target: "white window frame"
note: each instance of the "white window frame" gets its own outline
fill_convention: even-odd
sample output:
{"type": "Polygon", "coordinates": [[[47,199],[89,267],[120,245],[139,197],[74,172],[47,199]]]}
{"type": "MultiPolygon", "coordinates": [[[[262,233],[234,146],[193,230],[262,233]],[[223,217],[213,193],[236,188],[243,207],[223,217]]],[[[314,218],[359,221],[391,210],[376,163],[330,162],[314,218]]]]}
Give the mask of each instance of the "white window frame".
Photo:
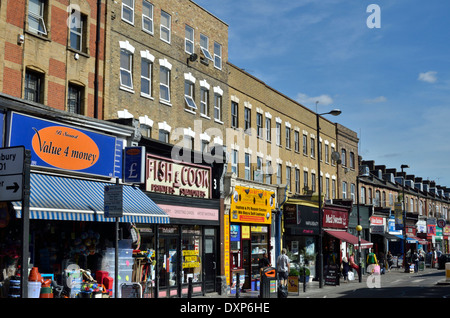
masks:
{"type": "Polygon", "coordinates": [[[85,26],[83,16],[80,11],[76,11],[74,15],[73,13],[70,18],[71,19],[69,31],[69,44],[72,49],[82,52],[84,52],[86,48],[84,46],[84,30],[85,26]],[[72,44],[72,35],[73,35],[79,38],[77,42],[78,42],[79,48],[73,47],[72,44]],[[72,20],[75,19],[75,21],[72,20]]]}
{"type": "Polygon", "coordinates": [[[160,84],[160,91],[159,96],[160,102],[171,106],[170,101],[171,103],[171,90],[170,92],[171,84],[170,86],[171,78],[171,73],[172,65],[166,60],[168,59],[161,59],[159,60],[160,68],[159,80],[160,84]],[[167,88],[168,95],[168,99],[166,99],[162,98],[161,93],[163,91],[162,88],[167,88]],[[161,76],[163,72],[167,72],[167,83],[162,82],[161,80],[161,76]]]}
{"type": "Polygon", "coordinates": [[[282,184],[282,165],[283,164],[279,163],[277,165],[277,184],[282,184]]]}
{"type": "Polygon", "coordinates": [[[272,142],[271,141],[271,118],[267,117],[266,116],[265,122],[266,120],[266,141],[272,142]]]}
{"type": "Polygon", "coordinates": [[[216,42],[214,42],[214,67],[220,70],[222,69],[222,45],[216,42]]]}
{"type": "Polygon", "coordinates": [[[46,25],[44,17],[45,13],[45,7],[47,4],[45,0],[29,0],[29,1],[34,3],[39,6],[39,12],[38,13],[30,11],[31,7],[30,2],[28,5],[28,30],[39,35],[47,35],[46,25]],[[34,19],[43,30],[39,30],[34,28],[30,26],[30,18],[34,19]]]}
{"type": "Polygon", "coordinates": [[[285,131],[286,137],[285,135],[286,143],[286,149],[291,149],[291,128],[287,126],[285,126],[285,131]]]}
{"type": "Polygon", "coordinates": [[[200,99],[201,97],[200,104],[201,104],[200,109],[200,114],[207,117],[209,116],[209,90],[205,87],[201,87],[200,90],[200,99]]]}
{"type": "Polygon", "coordinates": [[[190,26],[186,24],[185,27],[185,52],[189,54],[193,54],[194,52],[194,48],[195,42],[194,44],[195,34],[195,29],[190,26]],[[189,51],[188,46],[190,43],[191,48],[189,51]],[[191,37],[189,38],[188,39],[188,34],[191,37]],[[188,33],[189,31],[190,33],[190,34],[188,33]]]}
{"type": "Polygon", "coordinates": [[[261,139],[263,138],[263,114],[257,112],[256,116],[257,132],[257,137],[261,139]]]}
{"type": "Polygon", "coordinates": [[[214,119],[215,121],[220,123],[223,124],[222,119],[222,111],[223,101],[222,97],[223,95],[223,91],[220,87],[216,86],[213,88],[214,94],[214,119]],[[218,113],[218,117],[217,115],[218,113]]]}
{"type": "Polygon", "coordinates": [[[186,104],[186,109],[190,111],[195,111],[197,108],[194,98],[195,80],[193,83],[193,81],[189,79],[185,79],[184,88],[184,96],[186,104]]]}
{"type": "Polygon", "coordinates": [[[208,59],[212,61],[214,61],[214,60],[210,52],[209,51],[209,38],[205,35],[201,33],[200,36],[200,48],[204,56],[208,59]],[[207,43],[204,43],[205,42],[207,43]]]}
{"type": "Polygon", "coordinates": [[[272,173],[273,175],[272,162],[270,160],[266,160],[266,176],[265,180],[266,184],[271,184],[272,182],[272,173]]]}
{"type": "Polygon", "coordinates": [[[244,107],[244,130],[245,132],[249,133],[251,132],[246,130],[251,129],[251,109],[247,107],[244,107]]]}
{"type": "Polygon", "coordinates": [[[251,180],[251,154],[249,153],[245,153],[245,174],[244,176],[245,180],[251,180]]]}
{"type": "Polygon", "coordinates": [[[152,35],[154,34],[154,23],[153,19],[154,11],[154,5],[148,1],[147,0],[143,0],[143,4],[142,23],[142,30],[152,35]],[[151,10],[150,15],[151,13],[151,16],[144,14],[144,9],[147,5],[150,10],[151,10]],[[151,26],[151,30],[148,29],[144,27],[145,25],[145,21],[149,21],[149,23],[151,26]]]}
{"type": "Polygon", "coordinates": [[[121,17],[122,20],[132,25],[134,25],[134,16],[135,0],[130,0],[132,4],[132,7],[124,2],[126,1],[124,0],[122,0],[121,17]],[[128,20],[125,18],[124,17],[124,10],[130,10],[132,18],[132,21],[128,20]]]}
{"type": "Polygon", "coordinates": [[[281,123],[277,122],[276,123],[276,144],[277,146],[281,146],[281,123]]]}
{"type": "Polygon", "coordinates": [[[231,101],[231,127],[234,128],[238,128],[238,120],[239,108],[238,110],[239,104],[235,101],[231,101]]]}
{"type": "Polygon", "coordinates": [[[141,96],[145,97],[152,98],[153,94],[152,80],[153,74],[153,62],[155,61],[155,57],[152,55],[147,51],[141,51],[141,96]],[[149,77],[146,77],[142,75],[142,71],[143,63],[148,63],[148,67],[149,67],[148,73],[149,77]],[[147,94],[148,93],[142,91],[142,82],[147,80],[149,88],[149,93],[147,94]]]}
{"type": "Polygon", "coordinates": [[[169,44],[171,43],[171,15],[166,12],[162,10],[161,11],[161,15],[160,34],[160,39],[165,42],[169,44]],[[168,19],[168,26],[163,24],[163,16],[166,16],[168,19]],[[163,39],[163,34],[166,34],[162,31],[166,31],[168,35],[168,40],[164,38],[163,39]]]}
{"type": "Polygon", "coordinates": [[[125,47],[125,48],[121,46],[120,55],[120,62],[122,62],[122,54],[126,54],[128,55],[128,59],[129,69],[122,67],[122,63],[120,63],[120,87],[123,88],[127,90],[133,90],[133,76],[132,71],[133,67],[133,63],[134,47],[132,50],[128,47],[125,47]],[[123,83],[122,77],[122,73],[124,73],[129,74],[131,86],[129,86],[123,83]]]}
{"type": "Polygon", "coordinates": [[[231,171],[235,173],[238,178],[238,150],[232,149],[232,154],[231,167],[231,171]]]}

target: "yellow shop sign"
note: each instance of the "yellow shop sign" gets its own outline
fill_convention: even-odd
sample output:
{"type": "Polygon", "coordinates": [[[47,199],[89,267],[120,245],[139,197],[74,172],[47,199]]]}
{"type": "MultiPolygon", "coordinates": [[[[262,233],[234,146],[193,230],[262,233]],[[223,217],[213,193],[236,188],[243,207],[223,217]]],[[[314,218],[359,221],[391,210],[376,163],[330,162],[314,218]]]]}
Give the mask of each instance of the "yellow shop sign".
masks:
{"type": "Polygon", "coordinates": [[[230,217],[231,222],[253,223],[262,224],[271,224],[271,219],[272,211],[275,207],[275,194],[273,191],[269,191],[240,186],[236,186],[233,195],[231,204],[230,217]]]}

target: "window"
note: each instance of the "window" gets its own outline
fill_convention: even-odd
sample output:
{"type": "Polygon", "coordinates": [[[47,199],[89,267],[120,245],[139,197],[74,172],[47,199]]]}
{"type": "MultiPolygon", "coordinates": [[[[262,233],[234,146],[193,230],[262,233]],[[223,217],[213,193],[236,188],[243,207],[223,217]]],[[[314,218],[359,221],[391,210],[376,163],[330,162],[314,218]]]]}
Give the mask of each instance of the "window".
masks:
{"type": "Polygon", "coordinates": [[[159,133],[159,141],[161,141],[167,143],[169,142],[169,132],[165,130],[161,130],[160,128],[159,133]]]}
{"type": "Polygon", "coordinates": [[[161,16],[160,35],[160,39],[170,44],[171,40],[171,16],[167,13],[163,11],[161,11],[161,16]]]}
{"type": "Polygon", "coordinates": [[[319,141],[319,145],[318,148],[319,146],[318,152],[319,160],[322,161],[322,141],[319,141]]]}
{"type": "Polygon", "coordinates": [[[326,193],[325,195],[326,199],[330,199],[330,193],[329,189],[330,185],[330,180],[327,176],[326,178],[326,182],[325,187],[326,187],[325,191],[326,193]]]}
{"type": "Polygon", "coordinates": [[[32,71],[27,69],[25,76],[24,99],[30,101],[39,103],[43,103],[44,74],[39,72],[32,71]]]}
{"type": "Polygon", "coordinates": [[[282,164],[277,164],[277,184],[282,184],[282,164]]]}
{"type": "Polygon", "coordinates": [[[261,113],[257,113],[256,116],[257,132],[257,137],[259,138],[263,138],[262,135],[263,131],[262,122],[262,115],[261,113]]]}
{"type": "Polygon", "coordinates": [[[316,177],[315,173],[311,173],[311,189],[314,193],[316,189],[316,177]]]}
{"type": "Polygon", "coordinates": [[[218,94],[214,94],[214,118],[217,120],[221,121],[222,116],[221,112],[222,106],[222,96],[218,94]]]}
{"type": "Polygon", "coordinates": [[[270,160],[267,160],[266,163],[266,184],[271,184],[272,182],[272,176],[273,172],[272,165],[270,160]]]}
{"type": "Polygon", "coordinates": [[[270,142],[271,140],[271,118],[266,117],[266,140],[270,142]]]}
{"type": "Polygon", "coordinates": [[[295,130],[294,133],[294,148],[295,152],[299,152],[299,132],[295,130]]]}
{"type": "MultiPolygon", "coordinates": [[[[332,158],[331,163],[333,166],[336,165],[336,161],[332,158]]],[[[331,149],[331,153],[334,153],[335,151],[335,147],[332,146],[331,149]]]]}
{"type": "Polygon", "coordinates": [[[307,135],[303,134],[303,154],[306,155],[307,155],[307,135]]]}
{"type": "Polygon", "coordinates": [[[207,88],[203,87],[201,87],[200,94],[201,99],[200,102],[200,110],[201,114],[206,115],[204,116],[209,116],[209,91],[207,88]]]}
{"type": "Polygon", "coordinates": [[[194,29],[191,27],[187,25],[185,27],[185,52],[191,54],[195,53],[194,52],[194,29]]]}
{"type": "Polygon", "coordinates": [[[141,122],[140,126],[140,130],[141,134],[143,137],[147,137],[150,138],[151,136],[152,127],[146,124],[142,124],[141,122]]]}
{"type": "Polygon", "coordinates": [[[218,44],[220,43],[215,42],[214,45],[214,66],[219,69],[222,69],[222,45],[218,44]]]}
{"type": "Polygon", "coordinates": [[[251,109],[247,108],[249,107],[244,107],[244,130],[249,133],[250,133],[250,131],[246,131],[251,128],[251,109]]]}
{"type": "Polygon", "coordinates": [[[337,191],[336,193],[336,180],[334,179],[332,179],[332,199],[336,199],[337,198],[336,195],[337,191]]]}
{"type": "Polygon", "coordinates": [[[122,0],[122,20],[123,20],[134,25],[134,0],[122,0]]]}
{"type": "Polygon", "coordinates": [[[154,32],[153,19],[153,4],[152,4],[146,0],[143,0],[142,22],[142,26],[143,30],[151,34],[155,33],[154,32]]]}
{"type": "Polygon", "coordinates": [[[257,155],[256,169],[254,177],[254,180],[258,182],[263,182],[263,177],[262,162],[262,158],[258,156],[257,155]]]}
{"type": "Polygon", "coordinates": [[[47,35],[46,25],[45,21],[45,17],[46,1],[44,0],[29,0],[28,11],[28,26],[30,31],[39,35],[47,35]]]}
{"type": "Polygon", "coordinates": [[[361,187],[360,190],[361,191],[360,196],[360,204],[365,204],[366,202],[366,189],[365,187],[361,187]]]}
{"type": "Polygon", "coordinates": [[[185,95],[186,109],[194,111],[198,108],[197,107],[194,100],[194,83],[188,80],[187,79],[185,82],[185,95]]]}
{"type": "Polygon", "coordinates": [[[352,200],[355,204],[355,190],[356,192],[355,184],[351,183],[350,187],[351,197],[352,200]]]}
{"type": "Polygon", "coordinates": [[[286,139],[286,148],[289,149],[290,149],[291,139],[290,135],[291,137],[290,130],[292,130],[288,127],[285,127],[286,139]]]}
{"type": "Polygon", "coordinates": [[[295,171],[295,191],[296,193],[300,193],[300,170],[296,168],[295,171]]]}
{"type": "Polygon", "coordinates": [[[276,144],[279,146],[281,146],[281,123],[278,123],[277,121],[276,126],[276,144]]]}
{"type": "Polygon", "coordinates": [[[342,184],[342,199],[346,199],[347,197],[347,182],[343,181],[342,184]]]}
{"type": "Polygon", "coordinates": [[[238,128],[238,103],[237,103],[233,101],[231,103],[231,127],[234,128],[238,128]]]}
{"type": "Polygon", "coordinates": [[[127,88],[132,89],[133,89],[132,74],[132,53],[129,51],[125,49],[121,49],[120,62],[120,85],[127,88]]]}
{"type": "Polygon", "coordinates": [[[250,162],[251,164],[250,158],[250,154],[246,153],[245,154],[245,178],[246,180],[250,180],[250,162]]]}
{"type": "Polygon", "coordinates": [[[160,66],[160,99],[163,101],[170,102],[170,69],[164,66],[160,66]]]}
{"type": "Polygon", "coordinates": [[[184,146],[182,147],[186,149],[193,150],[194,148],[194,139],[193,137],[189,135],[185,135],[183,139],[184,146]]]}
{"type": "Polygon", "coordinates": [[[152,61],[151,61],[146,58],[141,58],[141,94],[142,96],[151,97],[152,95],[152,69],[153,65],[152,61]]]}
{"type": "Polygon", "coordinates": [[[238,175],[238,151],[236,150],[232,150],[231,167],[231,171],[236,174],[237,177],[238,175]]]}
{"type": "Polygon", "coordinates": [[[292,189],[291,184],[291,168],[290,166],[286,166],[286,184],[288,189],[290,190],[292,189]]]}
{"type": "Polygon", "coordinates": [[[353,152],[350,152],[349,157],[349,164],[351,169],[355,169],[355,156],[353,152]]]}
{"type": "Polygon", "coordinates": [[[77,114],[82,114],[82,110],[83,92],[84,91],[83,87],[69,83],[68,90],[68,96],[67,107],[69,112],[77,114]]]}
{"type": "Polygon", "coordinates": [[[202,34],[200,34],[200,47],[203,54],[206,58],[212,61],[213,61],[213,58],[210,53],[208,47],[209,49],[209,38],[206,36],[202,34]]]}
{"type": "Polygon", "coordinates": [[[346,150],[344,148],[341,150],[341,154],[342,166],[345,167],[347,166],[346,155],[346,150]]]}
{"type": "Polygon", "coordinates": [[[328,163],[329,163],[329,145],[327,144],[325,144],[325,162],[328,163]]]}
{"type": "Polygon", "coordinates": [[[315,139],[311,137],[310,145],[311,151],[311,158],[315,158],[315,139]]]}
{"type": "Polygon", "coordinates": [[[75,12],[77,13],[71,15],[70,28],[70,48],[83,52],[87,52],[86,39],[86,35],[87,17],[79,12],[75,12]]]}
{"type": "Polygon", "coordinates": [[[306,193],[306,190],[311,190],[308,187],[308,173],[307,171],[303,171],[304,178],[303,176],[304,184],[304,190],[306,193]]]}

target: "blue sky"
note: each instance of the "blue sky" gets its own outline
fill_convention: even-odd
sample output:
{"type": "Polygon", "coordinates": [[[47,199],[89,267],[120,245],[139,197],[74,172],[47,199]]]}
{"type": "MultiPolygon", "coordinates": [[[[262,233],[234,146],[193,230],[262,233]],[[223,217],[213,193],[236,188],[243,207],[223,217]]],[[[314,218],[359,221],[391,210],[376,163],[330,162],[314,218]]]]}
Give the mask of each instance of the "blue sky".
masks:
{"type": "Polygon", "coordinates": [[[328,118],[356,131],[360,139],[360,154],[364,160],[375,160],[376,164],[399,169],[401,164],[409,164],[408,173],[424,179],[434,180],[440,185],[450,187],[450,1],[444,0],[421,1],[417,0],[256,0],[193,0],[229,25],[229,61],[284,94],[315,111],[315,102],[319,101],[318,112],[326,112],[337,107],[343,111],[340,116],[328,118]],[[375,11],[366,12],[370,4],[376,4],[380,10],[379,20],[374,20],[375,11]],[[367,19],[371,22],[380,21],[380,28],[368,28],[367,19]]]}

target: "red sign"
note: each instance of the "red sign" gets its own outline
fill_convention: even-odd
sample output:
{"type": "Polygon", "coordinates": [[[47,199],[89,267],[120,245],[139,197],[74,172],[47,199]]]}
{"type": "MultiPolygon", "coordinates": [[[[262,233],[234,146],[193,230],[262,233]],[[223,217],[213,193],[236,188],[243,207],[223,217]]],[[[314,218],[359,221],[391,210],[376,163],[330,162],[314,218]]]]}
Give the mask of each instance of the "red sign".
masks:
{"type": "Polygon", "coordinates": [[[347,229],[348,227],[348,212],[344,210],[338,210],[324,209],[323,212],[324,212],[323,219],[323,227],[332,228],[347,229]]]}

